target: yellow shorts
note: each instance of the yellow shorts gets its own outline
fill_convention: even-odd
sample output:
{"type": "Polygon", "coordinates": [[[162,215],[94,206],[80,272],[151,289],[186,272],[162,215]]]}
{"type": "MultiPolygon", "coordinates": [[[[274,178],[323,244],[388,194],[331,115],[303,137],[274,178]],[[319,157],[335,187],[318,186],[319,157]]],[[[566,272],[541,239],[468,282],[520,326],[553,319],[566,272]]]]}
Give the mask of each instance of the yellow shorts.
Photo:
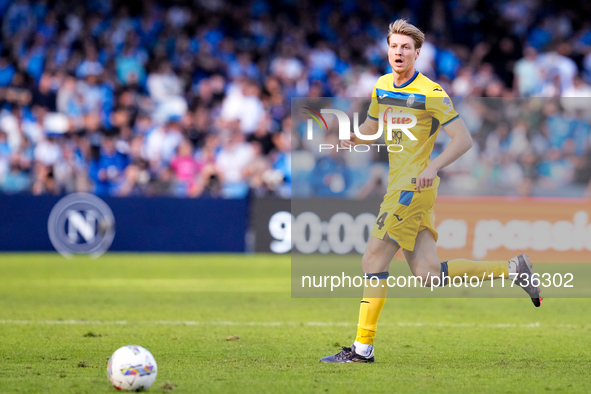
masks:
{"type": "Polygon", "coordinates": [[[432,232],[436,242],[438,238],[438,234],[434,226],[433,208],[437,193],[437,187],[429,190],[425,190],[420,193],[412,191],[396,191],[388,192],[380,206],[380,211],[372,231],[371,235],[382,240],[386,231],[390,238],[401,246],[405,250],[413,251],[417,234],[422,230],[427,229],[432,232]]]}

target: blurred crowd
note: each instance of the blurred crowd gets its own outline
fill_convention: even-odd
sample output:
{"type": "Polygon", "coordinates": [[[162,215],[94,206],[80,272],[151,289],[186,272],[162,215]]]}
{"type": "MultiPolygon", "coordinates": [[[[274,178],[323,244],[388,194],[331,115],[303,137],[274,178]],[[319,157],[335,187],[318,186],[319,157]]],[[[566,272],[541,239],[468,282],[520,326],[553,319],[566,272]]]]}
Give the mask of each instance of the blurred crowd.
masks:
{"type": "MultiPolygon", "coordinates": [[[[591,106],[591,96],[587,98],[572,97],[554,98],[465,98],[456,104],[459,111],[468,115],[463,118],[473,135],[474,147],[456,162],[442,170],[442,178],[446,180],[443,192],[450,194],[465,194],[582,197],[591,197],[591,114],[588,110],[591,106]]],[[[434,156],[440,153],[451,139],[442,132],[436,142],[434,156]]]]}
{"type": "MultiPolygon", "coordinates": [[[[243,197],[249,195],[291,196],[292,140],[300,137],[291,130],[291,97],[368,97],[378,77],[391,71],[387,61],[385,39],[389,22],[402,16],[428,33],[416,68],[442,85],[458,104],[470,105],[469,97],[591,97],[591,50],[591,3],[581,0],[555,4],[538,0],[367,1],[353,0],[312,2],[255,0],[239,2],[220,0],[171,1],[93,0],[77,3],[64,0],[0,0],[0,192],[9,193],[58,194],[82,190],[110,196],[150,195],[243,197]]],[[[467,121],[478,144],[473,155],[468,155],[471,182],[464,168],[452,167],[442,175],[466,185],[519,185],[518,179],[531,180],[531,186],[520,186],[519,194],[536,194],[537,186],[550,190],[589,182],[589,130],[584,109],[573,109],[558,99],[534,109],[536,120],[508,116],[502,125],[492,127],[485,114],[475,111],[467,121]]],[[[372,182],[379,186],[383,170],[369,165],[357,193],[372,194],[372,182]]],[[[309,182],[322,188],[323,180],[316,177],[309,182]]],[[[347,165],[336,164],[333,171],[346,171],[347,165]]],[[[437,149],[444,147],[447,140],[442,136],[437,149]]]]}
{"type": "MultiPolygon", "coordinates": [[[[461,97],[455,99],[455,106],[472,135],[474,146],[456,161],[439,172],[442,181],[438,189],[441,194],[470,195],[487,195],[591,197],[591,111],[591,98],[567,97],[558,98],[546,97],[461,97]]],[[[385,147],[378,149],[377,145],[355,151],[337,150],[331,147],[338,145],[338,137],[335,131],[308,139],[306,117],[302,116],[297,121],[292,146],[292,176],[297,187],[293,192],[294,197],[308,197],[314,195],[363,199],[369,196],[382,197],[388,184],[388,156],[385,147]]],[[[321,108],[340,108],[353,118],[353,112],[365,112],[371,99],[360,100],[346,109],[338,99],[323,99],[321,108]]],[[[439,131],[430,159],[437,157],[452,140],[444,131],[439,131]]],[[[312,106],[303,101],[301,107],[312,106]]],[[[376,144],[384,144],[383,136],[376,144]]]]}

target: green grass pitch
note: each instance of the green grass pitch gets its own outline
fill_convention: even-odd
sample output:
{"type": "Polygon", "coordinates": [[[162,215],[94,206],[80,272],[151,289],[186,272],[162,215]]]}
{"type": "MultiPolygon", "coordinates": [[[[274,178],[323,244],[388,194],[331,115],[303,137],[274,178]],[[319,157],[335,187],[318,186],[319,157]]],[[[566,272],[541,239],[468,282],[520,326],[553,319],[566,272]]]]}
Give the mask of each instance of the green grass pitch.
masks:
{"type": "Polygon", "coordinates": [[[463,392],[467,393],[528,392],[591,392],[591,303],[586,299],[547,299],[541,308],[534,308],[528,299],[388,299],[382,312],[376,343],[376,364],[319,364],[319,358],[339,350],[338,346],[352,343],[356,330],[358,299],[291,299],[290,294],[290,256],[109,254],[95,260],[84,257],[67,260],[56,254],[0,254],[0,393],[115,393],[106,376],[106,363],[114,350],[129,343],[146,347],[155,355],[160,373],[150,392],[198,393],[279,393],[463,392]]]}

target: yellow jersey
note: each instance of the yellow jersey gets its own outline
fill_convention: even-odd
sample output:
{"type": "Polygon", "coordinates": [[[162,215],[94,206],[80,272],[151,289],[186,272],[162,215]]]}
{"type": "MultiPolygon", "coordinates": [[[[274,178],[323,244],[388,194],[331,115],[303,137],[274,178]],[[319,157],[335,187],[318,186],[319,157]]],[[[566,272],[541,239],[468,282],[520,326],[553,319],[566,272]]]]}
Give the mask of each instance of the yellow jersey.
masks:
{"type": "MultiPolygon", "coordinates": [[[[417,71],[410,80],[399,86],[394,85],[393,74],[383,75],[377,82],[373,90],[371,103],[367,114],[371,119],[379,121],[379,114],[383,113],[383,133],[388,147],[389,165],[388,192],[399,190],[414,190],[417,176],[430,164],[430,156],[437,136],[441,126],[445,126],[459,118],[459,114],[455,111],[452,101],[440,85],[432,81],[417,71]],[[417,140],[412,140],[401,131],[393,131],[391,140],[387,139],[386,117],[391,112],[413,114],[417,120],[416,125],[408,129],[417,140]],[[394,144],[402,145],[401,152],[399,147],[389,147],[394,144]]],[[[426,190],[436,188],[439,184],[440,178],[436,177],[431,187],[421,189],[426,190]]],[[[400,118],[392,123],[405,123],[405,119],[400,118]]]]}

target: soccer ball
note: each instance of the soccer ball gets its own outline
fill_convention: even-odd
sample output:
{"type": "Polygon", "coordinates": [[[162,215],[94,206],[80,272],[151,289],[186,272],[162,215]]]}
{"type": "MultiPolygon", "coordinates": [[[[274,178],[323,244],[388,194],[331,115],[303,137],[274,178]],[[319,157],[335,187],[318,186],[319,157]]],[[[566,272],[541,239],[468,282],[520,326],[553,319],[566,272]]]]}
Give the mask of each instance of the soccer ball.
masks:
{"type": "Polygon", "coordinates": [[[155,359],[149,351],[141,346],[127,345],[115,351],[109,360],[107,368],[108,376],[111,383],[116,389],[126,391],[143,391],[149,389],[155,381],[157,374],[157,365],[155,359]]]}

